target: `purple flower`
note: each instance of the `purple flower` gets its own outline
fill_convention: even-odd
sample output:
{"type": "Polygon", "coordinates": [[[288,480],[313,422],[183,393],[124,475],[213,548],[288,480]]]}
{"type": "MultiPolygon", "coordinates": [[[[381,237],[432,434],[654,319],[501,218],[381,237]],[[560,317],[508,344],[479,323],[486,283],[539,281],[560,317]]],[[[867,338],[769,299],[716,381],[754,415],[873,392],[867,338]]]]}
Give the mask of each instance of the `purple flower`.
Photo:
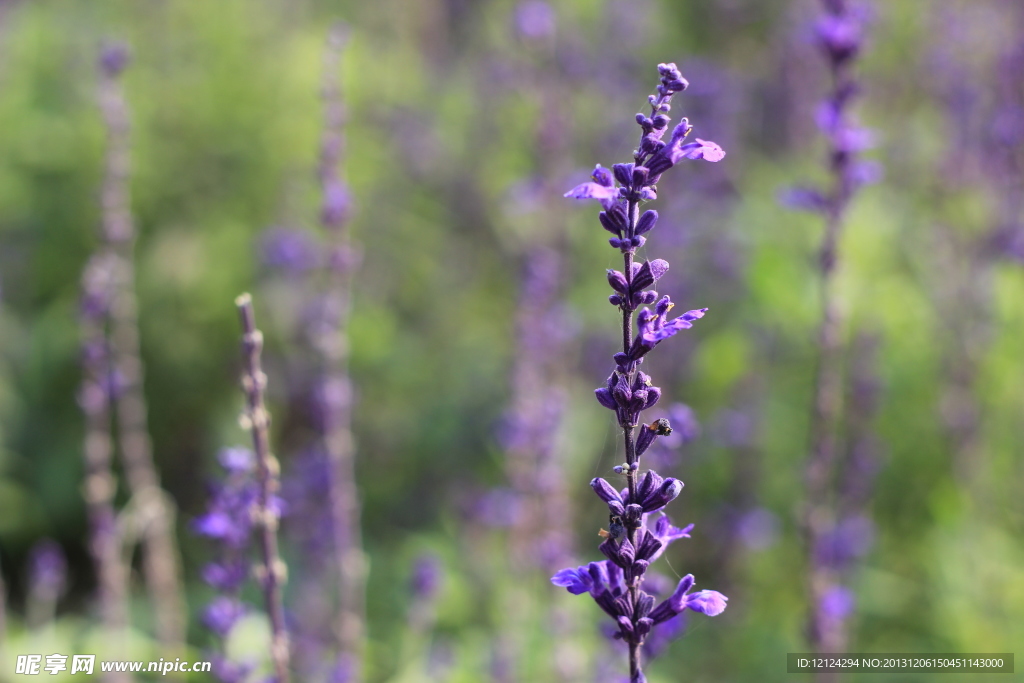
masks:
{"type": "Polygon", "coordinates": [[[607,210],[613,206],[620,193],[616,187],[609,172],[598,164],[592,174],[593,181],[578,185],[564,194],[566,198],[583,199],[598,199],[607,210]]]}
{"type": "Polygon", "coordinates": [[[681,579],[672,595],[651,612],[651,618],[657,623],[664,622],[687,609],[715,617],[726,609],[728,598],[717,591],[705,590],[690,594],[695,582],[693,575],[687,575],[681,579]]]}
{"type": "Polygon", "coordinates": [[[549,37],[554,35],[556,28],[557,17],[551,5],[541,0],[525,0],[518,4],[515,10],[515,26],[519,34],[526,39],[536,40],[549,37]]]}
{"type": "Polygon", "coordinates": [[[217,598],[204,609],[201,619],[204,625],[220,637],[225,637],[237,622],[245,613],[245,607],[235,599],[221,596],[217,598]]]}
{"type": "MultiPolygon", "coordinates": [[[[654,596],[642,589],[648,568],[674,540],[688,537],[693,525],[677,529],[664,513],[648,528],[647,515],[659,511],[681,494],[683,482],[648,469],[641,476],[640,459],[657,439],[673,433],[669,419],[660,418],[643,425],[640,414],[658,404],[663,392],[640,367],[646,355],[663,341],[692,326],[708,309],[693,309],[672,320],[667,317],[674,304],[651,288],[667,273],[670,264],[660,259],[633,261],[637,249],[644,246],[659,217],[656,211],[639,212],[641,204],[658,198],[657,183],[665,172],[685,159],[721,160],[726,155],[718,144],[699,138],[686,141],[693,128],[685,117],[673,130],[667,142],[663,139],[669,128],[672,96],[689,86],[674,64],[658,64],[660,83],[649,98],[650,112],[634,116],[642,132],[631,163],[616,163],[609,169],[597,165],[589,182],[574,187],[565,197],[599,200],[604,210],[597,215],[602,227],[613,235],[608,244],[622,252],[623,268],[607,270],[606,279],[613,292],[607,300],[620,311],[624,348],[613,356],[615,368],[594,395],[601,405],[614,412],[624,439],[626,462],[613,468],[626,479],[626,486],[620,490],[601,477],[591,480],[591,488],[609,506],[609,529],[598,549],[608,559],[558,571],[551,582],[576,594],[588,593],[614,623],[613,637],[627,642],[630,653],[630,682],[646,682],[641,666],[641,650],[656,624],[668,621],[686,608],[713,616],[724,610],[726,598],[713,590],[689,595],[692,576],[656,609],[654,596]],[[635,316],[636,334],[630,335],[635,316]]],[[[692,422],[692,413],[679,416],[682,423],[692,422]]]]}
{"type": "Polygon", "coordinates": [[[263,262],[267,265],[291,273],[300,273],[308,271],[318,266],[320,262],[320,247],[310,233],[302,230],[283,228],[273,228],[266,232],[261,241],[261,253],[263,262]]]}
{"type": "Polygon", "coordinates": [[[440,561],[435,555],[427,554],[418,557],[414,563],[410,580],[410,584],[413,594],[417,599],[426,600],[432,599],[439,589],[443,575],[443,569],[440,561]]]}
{"type": "Polygon", "coordinates": [[[844,620],[854,611],[856,600],[854,593],[845,587],[839,586],[832,586],[822,596],[819,603],[819,608],[823,615],[829,618],[839,620],[844,620]]]}
{"type": "Polygon", "coordinates": [[[30,551],[28,560],[29,570],[30,589],[33,593],[45,595],[54,600],[64,590],[67,573],[67,563],[62,547],[52,539],[43,539],[34,545],[30,551]]]}

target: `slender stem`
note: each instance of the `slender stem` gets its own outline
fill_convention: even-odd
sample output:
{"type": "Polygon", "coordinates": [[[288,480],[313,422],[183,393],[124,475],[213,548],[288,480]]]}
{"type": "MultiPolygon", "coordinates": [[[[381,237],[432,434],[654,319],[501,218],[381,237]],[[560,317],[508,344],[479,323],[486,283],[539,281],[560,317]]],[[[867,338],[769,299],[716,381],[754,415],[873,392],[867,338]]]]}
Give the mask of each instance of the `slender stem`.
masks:
{"type": "Polygon", "coordinates": [[[105,68],[100,71],[99,102],[107,132],[106,166],[101,199],[103,218],[102,237],[110,255],[113,284],[113,299],[109,310],[111,361],[118,379],[118,387],[113,399],[118,426],[117,434],[127,482],[132,495],[131,508],[134,520],[142,529],[144,575],[152,603],[157,636],[164,646],[171,648],[170,657],[182,654],[186,623],[186,612],[180,576],[180,561],[174,534],[174,503],[162,489],[154,463],[147,421],[147,405],[143,391],[144,367],[141,360],[133,257],[135,233],[130,206],[129,180],[130,164],[130,132],[127,108],[119,80],[120,68],[105,68]]]}
{"type": "Polygon", "coordinates": [[[7,624],[6,611],[7,589],[6,584],[3,579],[3,565],[0,563],[0,643],[5,642],[6,636],[6,626],[7,624]]]}
{"type": "MultiPolygon", "coordinates": [[[[90,525],[89,548],[96,568],[101,619],[111,647],[109,657],[118,659],[128,623],[128,571],[121,553],[121,535],[119,531],[113,501],[118,485],[111,469],[114,449],[111,428],[110,394],[113,375],[110,360],[109,342],[106,331],[106,315],[110,300],[111,254],[105,249],[92,255],[81,277],[84,297],[80,319],[83,376],[79,399],[85,418],[85,437],[83,450],[85,473],[82,489],[90,525]]],[[[121,683],[132,679],[129,674],[111,672],[103,678],[110,683],[121,683]]]]}
{"type": "Polygon", "coordinates": [[[284,617],[282,590],[286,577],[286,567],[279,556],[277,542],[278,512],[270,506],[271,497],[278,491],[280,467],[270,448],[269,433],[270,416],[265,407],[264,395],[267,379],[261,368],[262,333],[256,328],[252,301],[249,294],[243,294],[236,299],[243,330],[242,346],[244,371],[242,382],[246,398],[246,415],[252,435],[257,462],[258,496],[254,515],[259,531],[263,564],[259,569],[267,611],[271,626],[271,654],[276,676],[276,683],[289,683],[289,642],[284,617]]]}
{"type": "MultiPolygon", "coordinates": [[[[843,230],[845,213],[854,189],[850,178],[851,152],[838,145],[833,134],[830,162],[833,186],[827,202],[825,231],[819,256],[819,278],[821,297],[821,317],[817,333],[818,359],[811,410],[809,456],[805,468],[806,497],[802,519],[808,554],[811,639],[814,650],[819,653],[839,652],[845,648],[840,631],[825,618],[821,606],[826,593],[838,582],[835,569],[820,562],[817,553],[826,535],[835,522],[835,513],[831,500],[838,450],[838,430],[843,408],[842,341],[842,313],[835,294],[835,274],[838,263],[838,246],[843,230]]],[[[853,82],[848,65],[833,57],[831,61],[832,90],[830,98],[836,110],[837,121],[832,123],[837,131],[848,127],[846,111],[853,82]]],[[[846,11],[843,0],[824,0],[825,8],[836,16],[846,11]]],[[[824,673],[817,678],[821,681],[836,681],[835,674],[824,673]]]]}
{"type": "Polygon", "coordinates": [[[355,478],[355,450],[351,427],[352,401],[351,381],[348,372],[348,343],[347,330],[351,304],[352,271],[355,264],[348,226],[347,190],[340,176],[339,167],[345,146],[344,127],[346,117],[339,86],[339,66],[347,35],[347,27],[338,24],[331,30],[324,58],[323,92],[325,123],[320,153],[319,176],[323,192],[322,224],[326,234],[331,256],[325,275],[322,314],[315,343],[324,380],[321,390],[322,428],[321,438],[328,458],[328,480],[333,539],[334,561],[339,601],[334,628],[339,654],[346,658],[352,683],[362,679],[361,663],[365,637],[365,598],[366,562],[362,548],[360,528],[360,506],[355,478]]]}

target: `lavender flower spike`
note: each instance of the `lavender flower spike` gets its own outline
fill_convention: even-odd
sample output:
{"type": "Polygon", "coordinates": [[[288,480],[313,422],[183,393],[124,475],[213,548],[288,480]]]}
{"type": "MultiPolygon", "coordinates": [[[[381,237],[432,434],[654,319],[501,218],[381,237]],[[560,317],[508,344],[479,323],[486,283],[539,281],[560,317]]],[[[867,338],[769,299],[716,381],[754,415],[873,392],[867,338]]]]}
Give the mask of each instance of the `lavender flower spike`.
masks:
{"type": "Polygon", "coordinates": [[[658,438],[672,433],[667,418],[643,425],[640,413],[656,404],[663,393],[640,368],[647,353],[702,318],[708,309],[695,309],[669,320],[668,315],[673,305],[668,295],[660,299],[652,288],[668,269],[668,263],[659,259],[635,263],[634,255],[658,221],[656,211],[639,212],[640,204],[658,198],[656,185],[662,174],[685,159],[720,160],[726,155],[716,143],[700,139],[685,142],[693,128],[685,118],[673,129],[669,142],[661,140],[668,129],[671,97],[688,86],[674,64],[659,64],[660,84],[650,97],[651,113],[635,115],[643,132],[632,163],[595,168],[591,181],[571,189],[565,197],[598,200],[604,209],[598,216],[603,228],[614,235],[608,242],[623,254],[623,269],[606,273],[613,293],[608,299],[622,313],[622,350],[613,356],[614,370],[595,394],[599,403],[614,412],[624,438],[625,463],[614,470],[626,476],[626,488],[621,491],[603,478],[592,479],[591,488],[610,507],[610,524],[599,549],[609,559],[557,572],[550,580],[574,594],[588,593],[615,623],[615,637],[629,644],[630,683],[644,683],[641,656],[644,641],[656,625],[670,620],[687,609],[714,617],[724,611],[728,598],[712,590],[690,594],[693,576],[685,577],[671,598],[654,607],[655,598],[642,589],[647,569],[675,539],[688,538],[693,525],[676,529],[663,513],[651,530],[647,526],[648,514],[660,511],[681,493],[684,483],[649,470],[641,474],[639,458],[658,438]],[[637,333],[633,333],[634,314],[637,333]]]}
{"type": "MultiPolygon", "coordinates": [[[[818,330],[819,357],[811,409],[810,432],[810,451],[805,468],[806,493],[802,517],[808,555],[808,584],[810,588],[810,630],[813,649],[820,653],[842,652],[845,648],[845,638],[837,624],[821,606],[830,602],[836,580],[834,568],[820,561],[820,549],[826,545],[834,515],[832,481],[836,478],[839,424],[843,411],[843,351],[841,310],[834,294],[835,272],[839,254],[838,247],[848,208],[857,190],[877,174],[872,164],[860,160],[857,154],[869,144],[871,134],[855,124],[849,108],[860,88],[851,71],[863,41],[862,12],[846,0],[822,0],[824,12],[816,26],[817,43],[830,71],[832,87],[819,109],[817,122],[829,144],[828,165],[832,186],[825,191],[803,188],[790,193],[790,200],[821,213],[825,223],[818,264],[821,296],[821,317],[818,330]]],[[[821,680],[834,680],[827,675],[821,680]]]]}
{"type": "Polygon", "coordinates": [[[256,329],[251,295],[243,294],[236,299],[244,335],[242,343],[244,368],[242,383],[246,398],[245,420],[252,434],[254,450],[256,456],[258,488],[253,514],[254,521],[259,531],[262,555],[258,573],[263,589],[267,613],[271,624],[271,654],[276,676],[275,683],[289,683],[289,646],[284,617],[282,590],[286,577],[286,566],[279,557],[276,534],[279,522],[279,512],[273,504],[273,498],[279,486],[280,466],[270,451],[269,432],[270,416],[264,405],[264,392],[267,379],[261,368],[262,333],[256,329]]]}
{"type": "Polygon", "coordinates": [[[131,157],[129,114],[119,77],[129,63],[129,51],[125,45],[111,44],[102,49],[99,59],[100,80],[98,98],[107,134],[105,173],[101,195],[102,216],[102,250],[109,261],[111,297],[105,316],[109,325],[108,340],[112,376],[117,378],[117,388],[109,397],[117,424],[117,440],[131,497],[127,510],[143,530],[142,547],[143,574],[152,604],[156,633],[168,655],[183,654],[187,616],[180,574],[180,560],[174,532],[174,502],[161,487],[159,474],[155,466],[148,426],[148,407],[144,392],[144,366],[141,358],[134,264],[135,227],[130,207],[129,174],[131,157]]]}

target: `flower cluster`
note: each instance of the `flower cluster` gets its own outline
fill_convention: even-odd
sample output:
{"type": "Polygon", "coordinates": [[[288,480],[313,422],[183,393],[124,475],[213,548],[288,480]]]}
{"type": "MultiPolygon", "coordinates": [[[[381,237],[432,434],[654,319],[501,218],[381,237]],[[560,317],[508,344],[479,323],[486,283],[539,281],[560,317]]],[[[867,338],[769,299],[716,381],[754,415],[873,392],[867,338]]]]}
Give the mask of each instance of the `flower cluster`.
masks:
{"type": "MultiPolygon", "coordinates": [[[[241,590],[251,573],[249,554],[252,548],[254,525],[254,511],[258,494],[258,487],[254,476],[255,460],[252,450],[242,447],[223,449],[217,457],[226,474],[225,479],[215,485],[205,514],[193,520],[192,529],[195,533],[217,542],[220,549],[218,558],[204,566],[200,573],[204,581],[219,593],[203,611],[201,619],[204,626],[221,638],[225,640],[239,620],[246,615],[248,608],[240,599],[241,590]]],[[[221,656],[216,656],[216,673],[218,678],[226,683],[240,683],[247,680],[256,664],[230,662],[221,656]]],[[[282,505],[281,500],[274,498],[271,506],[280,514],[282,505]]]]}
{"type": "Polygon", "coordinates": [[[623,254],[623,271],[609,270],[606,276],[613,292],[608,301],[621,311],[623,331],[622,350],[613,356],[615,367],[604,385],[595,392],[599,404],[613,411],[623,432],[626,461],[614,469],[626,478],[626,488],[618,489],[603,478],[595,478],[590,485],[610,509],[610,526],[599,549],[609,559],[559,571],[551,581],[575,594],[588,593],[615,622],[615,637],[629,644],[631,683],[645,682],[640,660],[642,646],[653,628],[688,610],[714,616],[724,611],[727,598],[714,590],[691,593],[695,580],[690,574],[683,578],[670,596],[659,604],[641,588],[648,568],[674,540],[688,537],[693,525],[677,529],[662,510],[684,489],[682,481],[649,470],[641,474],[639,459],[659,437],[670,435],[673,429],[665,417],[642,425],[641,413],[655,405],[663,393],[640,368],[646,355],[657,346],[703,317],[707,309],[694,309],[670,320],[671,300],[651,289],[670,267],[661,259],[634,262],[634,256],[658,221],[658,212],[649,210],[640,215],[640,204],[657,198],[657,183],[665,171],[686,159],[720,160],[726,155],[716,143],[698,138],[687,140],[693,128],[685,118],[673,128],[668,141],[663,140],[669,129],[672,96],[688,86],[674,64],[659,64],[660,84],[649,98],[650,114],[638,113],[635,119],[643,132],[632,163],[615,164],[610,170],[597,165],[590,181],[571,189],[565,197],[598,200],[604,209],[598,216],[603,227],[614,235],[608,242],[623,254]],[[652,513],[661,513],[653,525],[647,524],[652,513]]]}

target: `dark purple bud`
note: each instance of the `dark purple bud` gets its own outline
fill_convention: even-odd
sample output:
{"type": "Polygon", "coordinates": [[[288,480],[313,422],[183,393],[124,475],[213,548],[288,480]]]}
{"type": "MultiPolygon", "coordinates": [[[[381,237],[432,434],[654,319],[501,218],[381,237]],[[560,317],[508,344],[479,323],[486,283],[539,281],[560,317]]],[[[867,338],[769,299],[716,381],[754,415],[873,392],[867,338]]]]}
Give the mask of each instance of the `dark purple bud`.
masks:
{"type": "Polygon", "coordinates": [[[609,269],[607,272],[608,283],[613,289],[622,294],[626,294],[630,288],[624,275],[618,271],[609,269]]]}
{"type": "Polygon", "coordinates": [[[649,561],[642,559],[636,559],[632,564],[632,574],[635,576],[643,576],[646,572],[649,565],[649,561]]]}
{"type": "Polygon", "coordinates": [[[605,407],[612,410],[616,410],[618,406],[615,399],[612,394],[611,390],[604,388],[595,389],[595,396],[600,404],[605,407]]]}
{"type": "Polygon", "coordinates": [[[591,487],[600,498],[607,503],[613,501],[622,502],[619,492],[606,481],[602,478],[594,478],[590,483],[591,487]]]}
{"type": "Polygon", "coordinates": [[[613,515],[622,516],[625,514],[625,509],[622,503],[618,501],[609,501],[608,504],[609,509],[613,515]]]}
{"type": "Polygon", "coordinates": [[[640,217],[636,224],[634,234],[637,235],[642,235],[650,231],[654,227],[659,216],[656,210],[646,210],[640,217]]]}
{"type": "Polygon", "coordinates": [[[631,502],[642,502],[647,498],[659,487],[663,480],[654,470],[648,470],[640,481],[637,487],[637,493],[638,501],[631,502]]]}
{"type": "Polygon", "coordinates": [[[607,168],[603,168],[599,163],[593,171],[592,176],[593,181],[599,185],[610,188],[614,186],[612,175],[607,168]]]}
{"type": "Polygon", "coordinates": [[[645,560],[649,563],[658,555],[660,550],[664,547],[664,543],[654,535],[650,533],[646,533],[636,554],[637,560],[645,560]]]}
{"type": "Polygon", "coordinates": [[[657,292],[653,290],[647,290],[639,293],[635,298],[635,303],[634,308],[643,305],[653,304],[657,297],[657,292]]]}
{"type": "Polygon", "coordinates": [[[653,620],[645,617],[638,620],[635,627],[638,636],[642,637],[648,634],[651,630],[654,624],[653,620]]]}
{"type": "Polygon", "coordinates": [[[635,236],[630,239],[630,243],[633,248],[639,248],[643,246],[646,242],[646,238],[642,236],[635,236]]]}
{"type": "Polygon", "coordinates": [[[640,430],[635,445],[635,449],[637,456],[643,455],[655,440],[657,435],[649,426],[645,425],[640,430]]]}
{"type": "Polygon", "coordinates": [[[617,621],[621,628],[624,633],[633,633],[633,626],[629,618],[625,616],[619,616],[617,621]]]}
{"type": "Polygon", "coordinates": [[[619,406],[623,407],[627,407],[632,397],[632,393],[625,377],[619,374],[618,379],[612,392],[619,406]]]}
{"type": "Polygon", "coordinates": [[[620,306],[623,302],[622,296],[615,294],[608,296],[609,303],[614,306],[620,306]]]}
{"type": "Polygon", "coordinates": [[[657,130],[665,130],[667,126],[670,121],[669,117],[660,114],[653,117],[653,128],[657,130]]]}
{"type": "Polygon", "coordinates": [[[664,507],[678,496],[681,492],[684,486],[683,482],[674,478],[667,478],[656,491],[643,501],[643,511],[647,513],[654,512],[664,507]]]}
{"type": "Polygon", "coordinates": [[[638,188],[647,184],[647,182],[649,171],[646,167],[641,166],[637,166],[632,169],[631,183],[633,187],[638,188]]]}
{"type": "Polygon", "coordinates": [[[629,185],[632,178],[632,172],[634,164],[630,163],[618,164],[613,165],[613,169],[616,180],[618,180],[621,185],[629,185]]]}
{"type": "Polygon", "coordinates": [[[611,233],[621,237],[622,231],[627,227],[624,223],[620,223],[615,220],[615,212],[609,213],[605,211],[601,211],[598,216],[601,223],[604,228],[611,233]]]}
{"type": "Polygon", "coordinates": [[[613,538],[608,538],[599,545],[599,551],[606,556],[609,560],[617,565],[620,565],[619,556],[619,548],[617,543],[613,538]]]}
{"type": "Polygon", "coordinates": [[[643,510],[641,506],[637,504],[630,504],[625,507],[623,518],[625,523],[630,526],[638,526],[640,523],[642,518],[643,510]]]}
{"type": "Polygon", "coordinates": [[[660,388],[652,386],[648,388],[645,402],[641,409],[642,410],[646,410],[654,406],[660,399],[662,393],[660,388]]]}

